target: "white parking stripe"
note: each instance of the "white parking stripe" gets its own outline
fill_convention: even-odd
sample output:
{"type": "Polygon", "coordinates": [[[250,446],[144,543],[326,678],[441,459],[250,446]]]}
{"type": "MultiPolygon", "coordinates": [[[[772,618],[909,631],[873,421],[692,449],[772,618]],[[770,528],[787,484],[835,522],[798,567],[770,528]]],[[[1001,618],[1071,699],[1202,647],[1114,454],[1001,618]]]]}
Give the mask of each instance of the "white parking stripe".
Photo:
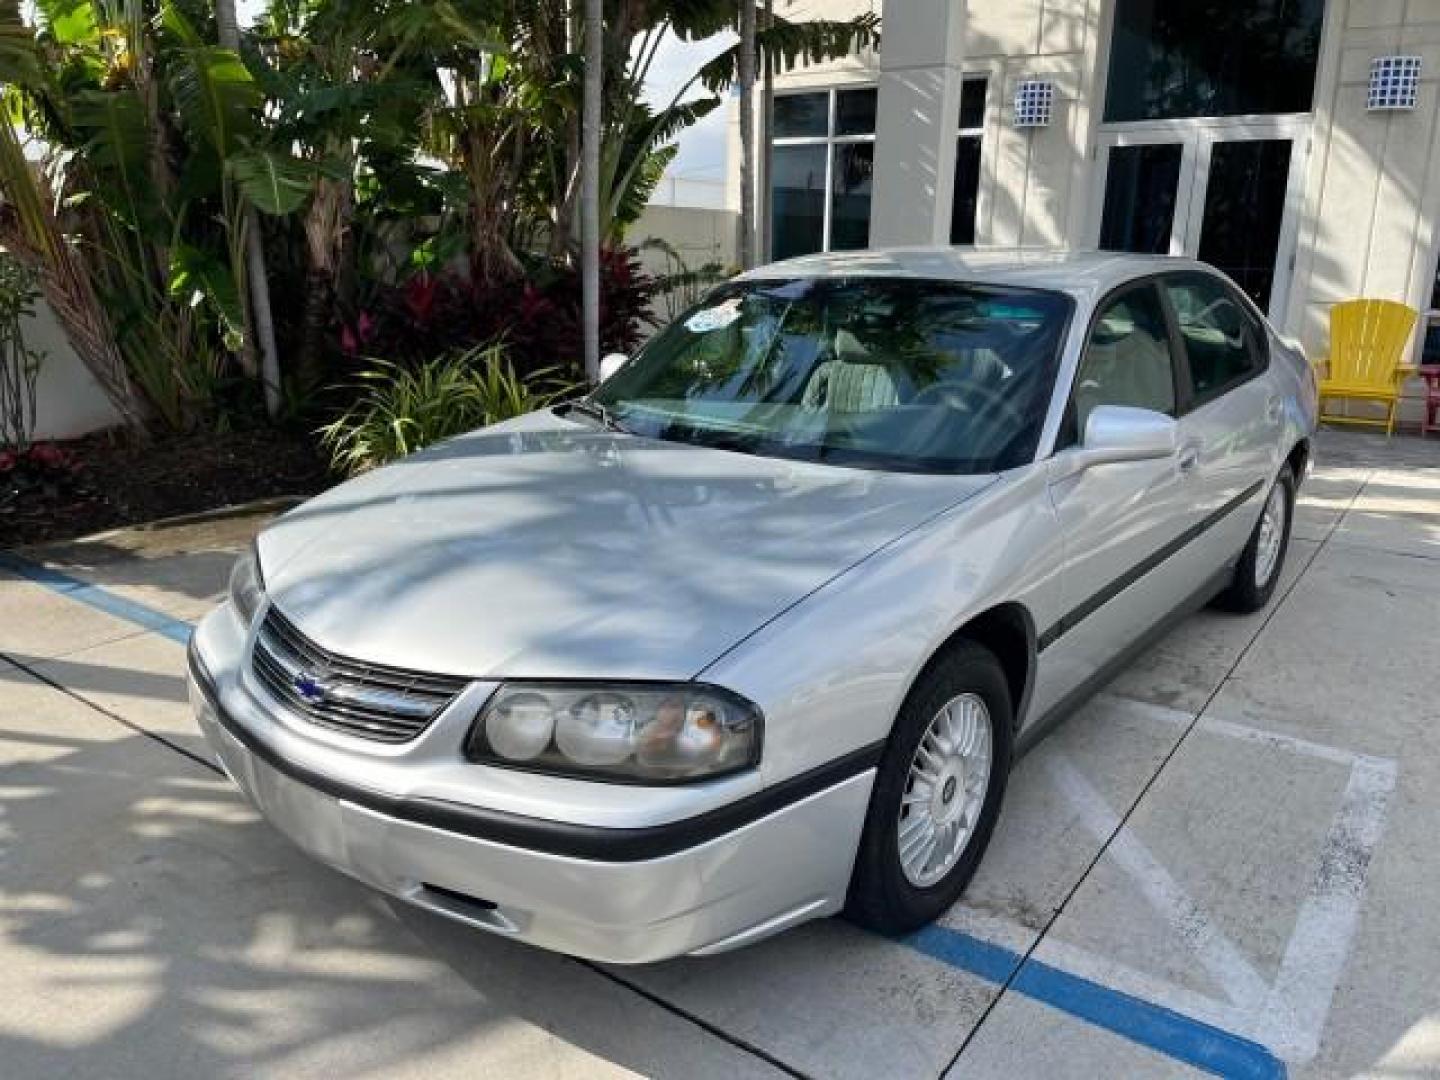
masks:
{"type": "Polygon", "coordinates": [[[1307,898],[1303,903],[1272,992],[1272,1014],[1283,1012],[1293,1018],[1292,1039],[1279,1038],[1270,1045],[1284,1055],[1307,1061],[1318,1052],[1319,1041],[1357,927],[1368,868],[1382,831],[1397,778],[1395,763],[1362,756],[1355,761],[1338,811],[1332,822],[1307,898]]]}
{"type": "Polygon", "coordinates": [[[1220,932],[1201,906],[1189,896],[1128,827],[1122,826],[1121,818],[1088,781],[1067,759],[1055,754],[1045,763],[1060,789],[1080,813],[1083,824],[1102,842],[1113,836],[1105,853],[1129,874],[1152,907],[1166,920],[1175,934],[1192,951],[1232,1003],[1244,1009],[1263,1009],[1272,998],[1271,988],[1228,938],[1220,932]]]}

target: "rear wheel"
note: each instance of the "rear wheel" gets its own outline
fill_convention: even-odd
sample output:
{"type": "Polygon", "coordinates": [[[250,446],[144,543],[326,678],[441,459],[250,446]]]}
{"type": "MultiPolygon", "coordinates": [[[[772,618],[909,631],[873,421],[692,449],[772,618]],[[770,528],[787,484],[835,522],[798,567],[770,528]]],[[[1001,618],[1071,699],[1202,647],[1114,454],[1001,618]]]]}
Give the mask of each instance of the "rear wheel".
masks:
{"type": "Polygon", "coordinates": [[[1293,514],[1295,483],[1291,467],[1285,465],[1267,495],[1261,516],[1237,564],[1230,584],[1217,599],[1217,606],[1240,613],[1253,613],[1265,607],[1276,589],[1288,548],[1293,514]]]}
{"type": "Polygon", "coordinates": [[[902,707],[877,774],[850,889],[847,915],[860,924],[885,933],[904,933],[931,921],[954,904],[977,868],[995,825],[1009,772],[1012,746],[1013,709],[1004,672],[994,654],[977,643],[962,641],[953,646],[923,674],[902,707]]]}

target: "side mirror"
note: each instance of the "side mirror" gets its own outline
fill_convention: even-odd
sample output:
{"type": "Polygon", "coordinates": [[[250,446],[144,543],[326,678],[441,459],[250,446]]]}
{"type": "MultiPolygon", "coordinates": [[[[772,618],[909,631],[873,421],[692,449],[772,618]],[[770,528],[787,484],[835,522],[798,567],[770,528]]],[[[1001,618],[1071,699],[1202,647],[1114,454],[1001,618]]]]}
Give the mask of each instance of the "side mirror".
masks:
{"type": "Polygon", "coordinates": [[[611,377],[628,362],[629,357],[622,353],[609,353],[601,359],[599,370],[599,381],[603,383],[611,377]]]}
{"type": "Polygon", "coordinates": [[[1065,462],[1064,476],[1103,464],[1165,459],[1176,455],[1179,443],[1178,424],[1173,418],[1154,410],[1121,406],[1104,405],[1093,408],[1087,420],[1082,445],[1057,459],[1065,462]]]}

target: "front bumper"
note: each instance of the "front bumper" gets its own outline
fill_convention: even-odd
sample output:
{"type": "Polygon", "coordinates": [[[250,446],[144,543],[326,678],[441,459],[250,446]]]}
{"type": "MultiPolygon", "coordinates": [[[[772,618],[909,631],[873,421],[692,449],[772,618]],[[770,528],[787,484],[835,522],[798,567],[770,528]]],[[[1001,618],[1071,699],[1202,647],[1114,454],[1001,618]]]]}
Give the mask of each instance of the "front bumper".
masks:
{"type": "Polygon", "coordinates": [[[597,828],[495,812],[479,805],[388,792],[353,785],[340,775],[320,775],[283,755],[260,735],[280,708],[243,684],[238,656],[225,666],[204,653],[204,626],[191,650],[190,692],[201,729],[230,776],[262,814],[310,855],[386,893],[479,928],[562,952],[608,962],[638,963],[738,947],[800,922],[841,910],[874,776],[873,759],[855,754],[843,767],[791,788],[784,800],[738,802],[765,810],[761,815],[731,813],[732,807],[651,828],[597,828]]]}

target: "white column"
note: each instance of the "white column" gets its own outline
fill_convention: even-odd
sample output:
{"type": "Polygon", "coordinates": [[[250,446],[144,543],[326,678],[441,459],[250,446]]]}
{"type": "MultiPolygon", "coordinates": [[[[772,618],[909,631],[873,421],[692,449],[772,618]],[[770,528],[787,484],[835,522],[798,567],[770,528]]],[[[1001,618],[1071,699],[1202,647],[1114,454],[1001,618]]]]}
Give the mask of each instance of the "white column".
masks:
{"type": "Polygon", "coordinates": [[[879,90],[870,236],[871,246],[949,244],[964,54],[965,0],[884,0],[879,90]]]}

